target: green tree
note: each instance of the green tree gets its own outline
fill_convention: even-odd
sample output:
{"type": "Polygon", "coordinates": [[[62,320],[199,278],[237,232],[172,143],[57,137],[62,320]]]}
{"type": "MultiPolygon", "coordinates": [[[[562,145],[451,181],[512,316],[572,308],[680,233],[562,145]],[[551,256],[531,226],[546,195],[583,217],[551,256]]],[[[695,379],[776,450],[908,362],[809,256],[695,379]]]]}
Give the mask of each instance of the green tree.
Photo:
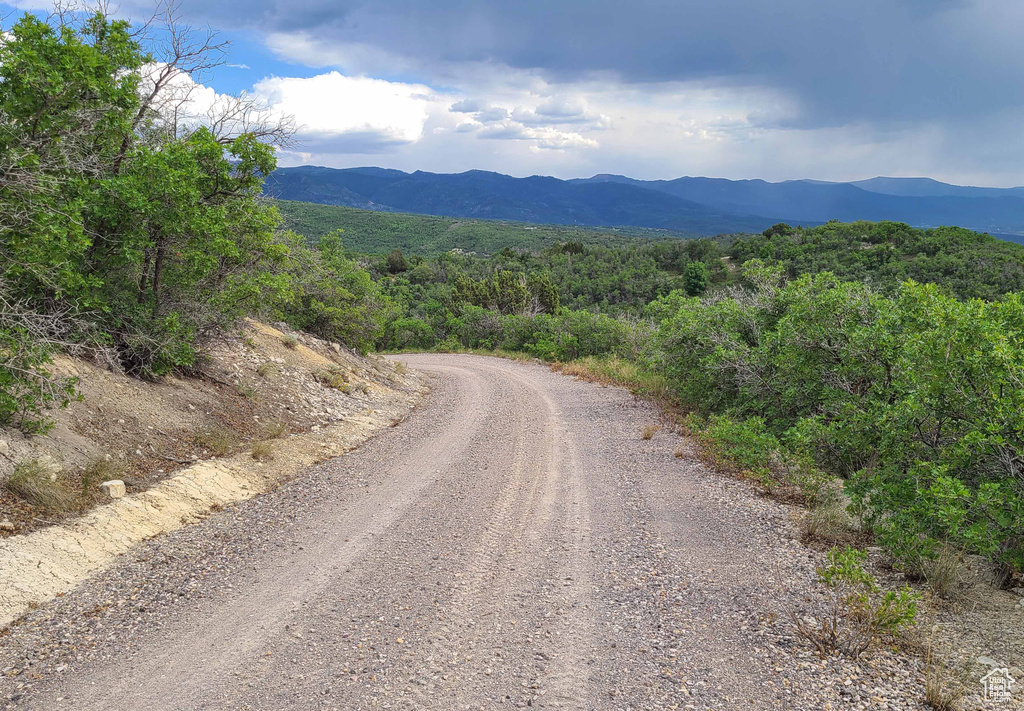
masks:
{"type": "Polygon", "coordinates": [[[706,265],[702,262],[689,262],[684,269],[684,280],[686,292],[691,296],[698,296],[704,293],[707,289],[710,283],[710,273],[706,265]]]}

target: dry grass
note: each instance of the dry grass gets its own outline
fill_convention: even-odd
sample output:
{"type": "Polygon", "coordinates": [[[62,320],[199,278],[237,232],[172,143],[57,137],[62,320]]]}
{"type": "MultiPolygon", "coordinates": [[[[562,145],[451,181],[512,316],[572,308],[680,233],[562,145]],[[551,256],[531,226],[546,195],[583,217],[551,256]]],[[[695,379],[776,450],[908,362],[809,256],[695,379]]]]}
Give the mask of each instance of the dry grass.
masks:
{"type": "Polygon", "coordinates": [[[655,434],[660,430],[660,425],[650,424],[643,427],[641,431],[641,439],[646,440],[652,439],[655,434]]]}
{"type": "Polygon", "coordinates": [[[921,560],[921,571],[931,590],[944,599],[957,600],[963,593],[967,577],[965,573],[965,562],[963,552],[948,544],[943,546],[935,557],[921,560]]]}
{"type": "Polygon", "coordinates": [[[124,463],[105,457],[99,457],[89,462],[81,474],[81,492],[83,496],[95,495],[99,484],[105,481],[121,478],[124,471],[124,463]]]}
{"type": "Polygon", "coordinates": [[[61,475],[39,460],[18,462],[4,485],[8,491],[29,503],[47,511],[64,513],[74,510],[77,506],[77,498],[61,475]]]}
{"type": "Polygon", "coordinates": [[[289,432],[289,427],[287,423],[281,420],[270,420],[272,421],[265,422],[261,428],[263,436],[267,439],[277,439],[282,437],[289,432]]]}
{"type": "Polygon", "coordinates": [[[287,334],[281,337],[281,341],[282,345],[289,349],[294,350],[298,348],[299,342],[296,336],[292,334],[287,334]]]}
{"type": "Polygon", "coordinates": [[[852,522],[849,515],[841,505],[831,503],[808,510],[801,519],[800,526],[804,541],[815,541],[833,545],[849,541],[852,533],[852,522]]]}
{"type": "Polygon", "coordinates": [[[967,685],[970,681],[969,670],[965,667],[952,669],[937,660],[932,652],[932,641],[929,639],[925,659],[925,699],[928,705],[936,711],[958,711],[961,707],[960,703],[966,693],[967,685]]]}
{"type": "Polygon", "coordinates": [[[223,456],[231,452],[238,444],[238,438],[235,432],[221,427],[214,427],[200,432],[194,435],[194,440],[198,446],[213,453],[215,456],[223,456]]]}
{"type": "Polygon", "coordinates": [[[263,441],[254,443],[251,451],[251,455],[254,460],[262,462],[270,461],[274,459],[273,446],[271,442],[267,441],[263,441]]]}
{"type": "Polygon", "coordinates": [[[256,371],[259,376],[263,378],[270,379],[276,377],[280,372],[278,365],[270,361],[265,361],[257,367],[256,371]]]}
{"type": "Polygon", "coordinates": [[[555,363],[551,365],[551,370],[582,380],[607,386],[611,385],[628,388],[635,395],[648,397],[663,408],[671,409],[673,402],[671,391],[667,379],[660,375],[648,372],[635,363],[612,356],[607,358],[587,357],[568,363],[555,363]]]}

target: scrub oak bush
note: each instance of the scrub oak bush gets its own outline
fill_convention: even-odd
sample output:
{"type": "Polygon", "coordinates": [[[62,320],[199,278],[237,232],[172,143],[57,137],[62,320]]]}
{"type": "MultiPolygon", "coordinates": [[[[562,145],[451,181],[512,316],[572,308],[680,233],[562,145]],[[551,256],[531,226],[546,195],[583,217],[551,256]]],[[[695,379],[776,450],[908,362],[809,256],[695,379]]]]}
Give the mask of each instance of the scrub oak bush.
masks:
{"type": "Polygon", "coordinates": [[[703,416],[710,450],[767,481],[771,467],[765,453],[773,449],[809,453],[815,466],[844,478],[853,509],[898,559],[909,562],[936,556],[946,542],[991,559],[1008,570],[1024,570],[1024,301],[1021,294],[1008,294],[999,302],[956,300],[936,286],[906,282],[889,298],[860,283],[842,282],[829,273],[804,276],[786,284],[779,269],[754,261],[743,267],[748,288],[702,300],[673,294],[656,302],[663,367],[683,405],[703,416]]]}

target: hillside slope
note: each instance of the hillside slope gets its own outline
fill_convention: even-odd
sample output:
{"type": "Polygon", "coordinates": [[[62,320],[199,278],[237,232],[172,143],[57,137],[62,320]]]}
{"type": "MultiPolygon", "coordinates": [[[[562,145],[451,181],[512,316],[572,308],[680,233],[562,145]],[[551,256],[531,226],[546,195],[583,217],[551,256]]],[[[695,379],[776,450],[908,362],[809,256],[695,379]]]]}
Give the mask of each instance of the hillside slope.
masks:
{"type": "Polygon", "coordinates": [[[389,411],[391,403],[406,403],[410,392],[418,388],[418,381],[397,371],[386,361],[363,357],[305,334],[282,330],[251,320],[239,332],[227,334],[208,345],[195,377],[169,376],[150,382],[110,371],[85,360],[58,356],[54,368],[75,378],[83,399],[51,414],[56,426],[45,436],[27,436],[12,428],[0,428],[0,537],[21,533],[86,511],[106,500],[98,486],[105,479],[123,479],[128,493],[145,491],[171,476],[176,470],[203,460],[250,451],[255,443],[267,441],[271,452],[282,438],[355,419],[369,410],[389,411]],[[12,485],[12,473],[33,471],[51,480],[33,488],[12,485]]]}
{"type": "Polygon", "coordinates": [[[699,235],[763,230],[780,218],[740,214],[734,210],[725,211],[660,191],[608,182],[575,182],[546,177],[517,178],[483,171],[473,171],[457,174],[436,174],[419,171],[411,174],[375,169],[335,169],[306,166],[277,170],[266,179],[265,195],[280,199],[380,210],[460,217],[581,226],[630,226],[672,230],[699,235]]]}

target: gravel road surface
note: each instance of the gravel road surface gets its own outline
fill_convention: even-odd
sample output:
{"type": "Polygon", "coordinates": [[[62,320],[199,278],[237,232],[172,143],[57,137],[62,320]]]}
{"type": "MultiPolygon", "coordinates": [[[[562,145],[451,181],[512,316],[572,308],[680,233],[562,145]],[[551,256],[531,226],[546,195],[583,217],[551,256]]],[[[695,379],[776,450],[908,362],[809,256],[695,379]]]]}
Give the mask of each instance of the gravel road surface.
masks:
{"type": "Polygon", "coordinates": [[[642,441],[640,428],[658,421],[655,409],[623,391],[575,381],[538,366],[473,356],[415,355],[400,360],[431,375],[433,392],[419,409],[354,452],[326,463],[272,493],[214,514],[199,524],[153,540],[106,572],[25,618],[0,640],[0,703],[34,709],[494,709],[501,708],[618,709],[917,708],[914,665],[896,657],[880,657],[866,665],[815,657],[786,632],[773,583],[782,574],[790,585],[809,590],[818,554],[794,542],[789,508],[757,496],[748,486],[706,470],[667,428],[642,441]]]}

